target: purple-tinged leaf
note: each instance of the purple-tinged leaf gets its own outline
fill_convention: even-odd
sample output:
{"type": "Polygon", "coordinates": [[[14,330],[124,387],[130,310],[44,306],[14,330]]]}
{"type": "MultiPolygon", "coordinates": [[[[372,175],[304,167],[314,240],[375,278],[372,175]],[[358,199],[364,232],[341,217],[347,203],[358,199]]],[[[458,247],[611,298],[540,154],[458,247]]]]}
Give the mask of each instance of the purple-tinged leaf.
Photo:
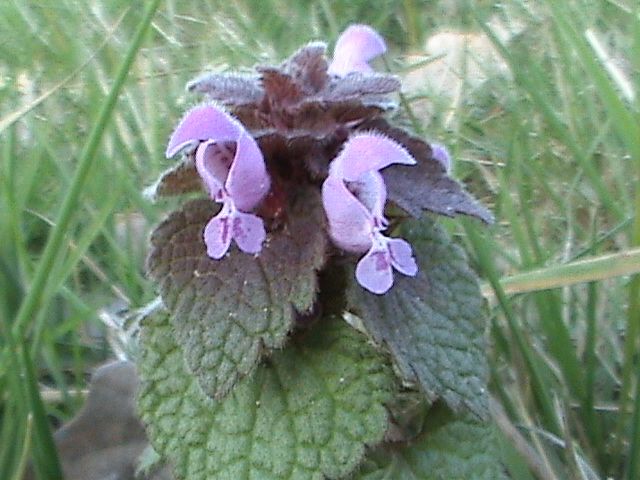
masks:
{"type": "Polygon", "coordinates": [[[304,91],[306,95],[314,95],[324,89],[329,79],[327,72],[328,66],[325,54],[326,50],[326,44],[319,42],[313,42],[303,47],[293,54],[281,67],[284,72],[288,73],[296,84],[304,91]]]}
{"type": "Polygon", "coordinates": [[[193,155],[186,155],[178,164],[173,166],[162,173],[156,183],[146,188],[144,192],[144,195],[154,201],[161,197],[175,196],[198,191],[204,191],[203,183],[195,167],[193,155]]]}
{"type": "MultiPolygon", "coordinates": [[[[425,218],[420,222],[412,220],[404,222],[399,233],[410,242],[419,269],[415,277],[396,275],[393,288],[383,295],[375,295],[365,291],[356,281],[351,281],[348,290],[348,309],[360,317],[366,329],[377,342],[388,347],[399,369],[407,380],[416,382],[429,401],[441,399],[455,411],[471,410],[477,417],[486,418],[488,414],[488,400],[487,391],[488,367],[486,358],[484,301],[480,293],[475,274],[469,269],[464,252],[452,242],[436,224],[425,218]]],[[[405,253],[399,252],[398,257],[406,257],[405,253]]]]}
{"type": "Polygon", "coordinates": [[[331,83],[327,91],[322,97],[324,101],[334,102],[355,99],[359,99],[364,96],[389,94],[400,90],[401,86],[400,80],[396,77],[392,75],[378,74],[363,74],[358,72],[354,72],[342,78],[334,78],[331,83]]]}
{"type": "Polygon", "coordinates": [[[367,25],[351,25],[341,34],[336,43],[334,50],[333,60],[329,66],[329,72],[331,75],[344,76],[352,72],[370,73],[372,70],[368,63],[372,59],[386,52],[386,45],[383,39],[377,32],[367,25]]]}
{"type": "Polygon", "coordinates": [[[205,74],[189,82],[186,87],[188,91],[202,93],[206,94],[209,99],[218,101],[228,106],[233,106],[251,104],[257,104],[262,98],[264,93],[257,75],[245,75],[221,73],[214,73],[210,74],[205,74]]]}
{"type": "Polygon", "coordinates": [[[268,234],[259,255],[248,255],[232,248],[221,260],[214,260],[207,255],[202,237],[205,226],[216,213],[216,206],[209,200],[202,199],[189,202],[169,216],[152,234],[152,250],[147,263],[149,276],[158,282],[161,296],[170,313],[177,340],[184,352],[187,364],[207,394],[219,398],[227,394],[237,381],[252,371],[262,357],[273,349],[282,347],[294,323],[296,311],[303,312],[311,308],[316,297],[317,271],[324,264],[326,245],[323,213],[319,196],[313,188],[290,195],[287,222],[282,229],[268,234]]]}
{"type": "Polygon", "coordinates": [[[297,84],[289,74],[283,72],[276,68],[270,67],[259,67],[259,71],[261,75],[261,81],[271,108],[283,109],[292,105],[298,104],[303,97],[304,99],[304,93],[301,86],[297,84]]]}
{"type": "Polygon", "coordinates": [[[434,158],[431,147],[421,139],[410,134],[403,129],[391,127],[386,120],[379,118],[364,123],[360,128],[366,131],[375,130],[381,132],[404,146],[417,162],[414,166],[397,165],[381,171],[387,187],[388,199],[415,218],[420,218],[424,209],[435,213],[453,217],[459,214],[463,214],[475,217],[487,223],[492,223],[494,219],[492,213],[466,192],[458,182],[448,176],[442,163],[434,158]]]}

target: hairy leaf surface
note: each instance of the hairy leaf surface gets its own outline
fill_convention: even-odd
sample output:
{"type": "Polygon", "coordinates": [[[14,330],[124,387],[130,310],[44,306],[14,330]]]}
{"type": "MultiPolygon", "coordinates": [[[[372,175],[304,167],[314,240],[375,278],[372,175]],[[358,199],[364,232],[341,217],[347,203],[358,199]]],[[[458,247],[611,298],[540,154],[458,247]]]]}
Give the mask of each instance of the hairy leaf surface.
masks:
{"type": "Polygon", "coordinates": [[[177,344],[172,325],[163,314],[148,320],[142,331],[141,385],[139,407],[155,450],[172,462],[178,479],[253,479],[270,480],[344,478],[361,462],[366,446],[382,442],[388,423],[388,415],[385,405],[393,395],[395,379],[387,360],[370,345],[364,337],[338,318],[324,318],[310,331],[296,337],[286,349],[277,352],[250,376],[243,379],[225,400],[217,401],[205,395],[195,380],[184,368],[182,352],[177,344]]]}
{"type": "Polygon", "coordinates": [[[398,165],[382,170],[388,192],[388,199],[416,218],[420,218],[423,210],[452,217],[461,214],[475,217],[487,223],[492,223],[494,219],[492,213],[465,191],[461,184],[449,176],[440,162],[433,157],[431,148],[427,142],[410,134],[406,130],[390,126],[386,119],[378,118],[365,122],[360,128],[364,130],[373,130],[381,132],[405,146],[417,161],[417,165],[409,166],[398,165]]]}
{"type": "Polygon", "coordinates": [[[205,225],[217,210],[216,205],[209,200],[197,200],[186,203],[181,209],[171,214],[152,234],[152,249],[148,262],[149,275],[158,282],[163,301],[171,313],[171,321],[175,328],[178,342],[184,352],[189,369],[196,375],[204,391],[215,397],[225,396],[238,380],[253,370],[266,351],[283,346],[294,322],[296,312],[305,312],[314,305],[317,283],[316,272],[323,264],[325,257],[324,217],[317,192],[308,191],[292,202],[286,225],[282,229],[269,233],[260,255],[243,254],[234,246],[222,260],[213,260],[207,256],[202,234],[205,225]]]}
{"type": "Polygon", "coordinates": [[[406,222],[400,236],[411,243],[419,268],[416,278],[396,274],[394,286],[385,295],[375,295],[365,290],[351,277],[348,295],[349,308],[361,318],[366,328],[376,341],[387,345],[404,376],[408,379],[416,381],[431,401],[441,398],[456,412],[468,408],[481,418],[487,417],[487,397],[486,388],[488,373],[484,341],[485,319],[483,302],[474,273],[468,268],[465,253],[453,243],[435,223],[425,220],[406,222]]]}
{"type": "Polygon", "coordinates": [[[428,411],[424,433],[416,440],[408,444],[387,444],[372,451],[367,457],[361,470],[354,480],[381,480],[385,479],[404,480],[504,480],[508,478],[501,464],[495,428],[493,424],[480,421],[467,415],[458,418],[453,416],[449,410],[438,405],[428,411]]]}
{"type": "Polygon", "coordinates": [[[186,155],[177,163],[162,173],[156,183],[146,189],[145,194],[154,201],[161,197],[175,196],[198,191],[204,191],[202,181],[196,170],[192,153],[191,155],[186,155]]]}

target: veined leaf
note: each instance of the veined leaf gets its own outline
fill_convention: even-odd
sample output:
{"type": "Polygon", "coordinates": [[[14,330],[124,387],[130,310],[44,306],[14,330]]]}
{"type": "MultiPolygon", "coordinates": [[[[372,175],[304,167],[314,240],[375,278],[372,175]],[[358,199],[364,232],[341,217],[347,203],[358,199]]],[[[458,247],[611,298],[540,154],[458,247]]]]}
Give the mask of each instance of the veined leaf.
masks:
{"type": "Polygon", "coordinates": [[[204,391],[217,398],[225,396],[238,380],[253,370],[266,350],[278,348],[284,344],[294,323],[296,312],[305,312],[313,306],[317,285],[316,271],[324,264],[326,239],[322,226],[324,218],[317,192],[308,191],[291,206],[286,227],[269,234],[259,255],[250,255],[233,248],[222,260],[208,258],[202,234],[204,227],[216,211],[214,203],[209,200],[196,200],[187,203],[161,224],[152,235],[152,250],[148,263],[149,275],[158,282],[163,301],[171,313],[171,319],[190,371],[194,373],[204,391]]]}
{"type": "Polygon", "coordinates": [[[492,423],[485,423],[467,415],[457,418],[443,405],[437,405],[428,411],[424,434],[411,444],[387,444],[372,451],[368,456],[360,473],[353,480],[381,480],[385,479],[404,480],[503,480],[508,478],[501,464],[495,428],[492,423]]]}
{"type": "Polygon", "coordinates": [[[464,252],[452,242],[438,226],[430,220],[425,219],[419,222],[413,221],[405,223],[401,236],[411,243],[419,269],[416,278],[396,274],[394,286],[385,295],[375,295],[363,289],[355,280],[351,281],[348,294],[349,308],[361,318],[366,328],[377,342],[388,346],[401,371],[408,379],[415,380],[431,402],[441,397],[455,412],[466,408],[483,418],[487,416],[487,388],[488,367],[485,355],[485,323],[483,301],[475,275],[468,266],[464,252]]]}
{"type": "Polygon", "coordinates": [[[388,414],[385,405],[393,395],[395,380],[388,362],[363,336],[337,317],[322,318],[313,329],[294,338],[287,348],[277,352],[251,375],[243,379],[225,399],[216,401],[203,393],[194,377],[185,370],[182,353],[166,314],[147,319],[142,331],[141,386],[139,406],[154,448],[173,464],[178,479],[254,479],[269,480],[343,478],[359,465],[366,447],[381,442],[388,425],[388,414]]]}

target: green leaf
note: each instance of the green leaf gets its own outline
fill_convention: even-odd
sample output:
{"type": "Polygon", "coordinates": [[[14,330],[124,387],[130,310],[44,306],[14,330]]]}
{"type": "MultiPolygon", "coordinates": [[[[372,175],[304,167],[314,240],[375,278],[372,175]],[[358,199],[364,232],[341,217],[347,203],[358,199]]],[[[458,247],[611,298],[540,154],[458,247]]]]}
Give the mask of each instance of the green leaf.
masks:
{"type": "Polygon", "coordinates": [[[172,462],[178,479],[254,479],[269,480],[343,478],[359,464],[365,452],[365,446],[381,443],[388,425],[388,415],[385,405],[393,396],[395,379],[387,360],[360,334],[337,317],[322,318],[311,331],[298,334],[287,348],[276,353],[237,385],[226,398],[218,402],[204,394],[193,377],[185,371],[182,353],[176,342],[173,329],[164,314],[148,319],[141,332],[142,357],[140,364],[141,383],[139,408],[156,452],[172,462]]]}
{"type": "Polygon", "coordinates": [[[149,276],[158,281],[163,302],[170,311],[178,342],[184,352],[188,367],[196,376],[204,392],[217,398],[226,395],[238,380],[253,370],[266,350],[282,347],[294,323],[296,312],[308,311],[314,304],[317,286],[317,270],[324,264],[326,243],[323,227],[324,218],[318,193],[307,190],[295,200],[288,210],[288,222],[282,229],[269,233],[261,253],[255,256],[240,252],[234,245],[222,260],[213,260],[207,256],[202,234],[205,224],[216,214],[216,205],[209,200],[190,201],[163,222],[152,235],[152,250],[148,262],[149,276]]]}
{"type": "Polygon", "coordinates": [[[428,411],[425,431],[421,437],[408,445],[398,444],[387,444],[374,449],[367,457],[359,474],[353,480],[381,480],[386,479],[405,480],[500,480],[508,478],[500,461],[497,434],[493,424],[480,421],[467,414],[461,418],[457,418],[444,406],[438,404],[428,411]]]}
{"type": "Polygon", "coordinates": [[[415,278],[396,274],[394,287],[384,295],[374,295],[357,284],[352,274],[348,294],[349,309],[360,316],[368,332],[380,343],[387,345],[404,376],[417,382],[431,402],[441,397],[455,412],[467,408],[483,419],[487,416],[487,386],[488,366],[485,355],[485,312],[476,277],[468,266],[465,254],[458,246],[454,245],[442,230],[430,220],[425,219],[419,222],[409,220],[400,235],[411,243],[420,270],[415,278]]]}

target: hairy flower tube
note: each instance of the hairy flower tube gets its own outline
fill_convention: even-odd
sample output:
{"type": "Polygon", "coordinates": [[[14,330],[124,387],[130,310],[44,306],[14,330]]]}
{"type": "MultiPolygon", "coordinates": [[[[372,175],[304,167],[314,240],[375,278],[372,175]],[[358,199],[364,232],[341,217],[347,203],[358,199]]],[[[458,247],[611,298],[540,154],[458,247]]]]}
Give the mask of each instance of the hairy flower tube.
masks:
{"type": "Polygon", "coordinates": [[[203,105],[190,110],[179,124],[171,136],[166,152],[166,157],[171,157],[187,146],[197,144],[195,152],[195,166],[212,199],[222,205],[220,212],[208,222],[204,230],[204,239],[207,249],[207,253],[211,258],[220,259],[225,255],[233,239],[241,251],[254,254],[260,252],[266,236],[263,220],[254,214],[248,213],[256,207],[269,191],[270,183],[263,156],[255,140],[238,121],[219,108],[213,105],[203,105]]]}
{"type": "Polygon", "coordinates": [[[329,235],[337,246],[347,251],[355,253],[366,253],[359,261],[356,268],[356,279],[361,286],[376,294],[382,294],[388,291],[393,284],[393,269],[409,276],[415,276],[417,272],[417,265],[413,257],[410,245],[402,239],[385,237],[382,232],[388,227],[388,222],[384,215],[384,207],[386,200],[386,188],[380,170],[392,164],[412,165],[416,163],[414,158],[399,144],[381,135],[373,133],[363,133],[352,136],[345,144],[342,150],[331,163],[329,174],[322,187],[322,199],[329,225],[329,235]]]}
{"type": "Polygon", "coordinates": [[[367,25],[351,25],[341,34],[336,43],[333,59],[328,68],[329,74],[341,77],[353,72],[368,73],[372,73],[372,68],[367,64],[370,60],[386,52],[386,45],[383,39],[377,32],[367,25]]]}

